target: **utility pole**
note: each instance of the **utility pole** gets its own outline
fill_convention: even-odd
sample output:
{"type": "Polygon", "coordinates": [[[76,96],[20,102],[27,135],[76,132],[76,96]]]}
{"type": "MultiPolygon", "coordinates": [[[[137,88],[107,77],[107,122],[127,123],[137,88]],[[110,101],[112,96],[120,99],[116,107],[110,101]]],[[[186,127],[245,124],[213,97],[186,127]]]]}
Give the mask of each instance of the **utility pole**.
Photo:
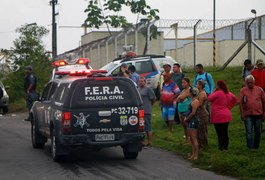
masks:
{"type": "Polygon", "coordinates": [[[213,0],[213,67],[217,66],[216,65],[216,0],[213,0]]]}
{"type": "Polygon", "coordinates": [[[194,67],[195,69],[197,58],[197,28],[199,24],[201,21],[201,19],[199,19],[194,26],[193,30],[194,28],[194,39],[193,37],[194,41],[193,40],[194,49],[193,47],[194,53],[194,67]]]}
{"type": "Polygon", "coordinates": [[[51,0],[50,3],[50,4],[52,7],[52,54],[53,60],[56,58],[57,54],[57,27],[56,20],[55,18],[57,14],[58,16],[58,13],[55,13],[55,6],[57,5],[58,1],[59,0],[51,0]]]}

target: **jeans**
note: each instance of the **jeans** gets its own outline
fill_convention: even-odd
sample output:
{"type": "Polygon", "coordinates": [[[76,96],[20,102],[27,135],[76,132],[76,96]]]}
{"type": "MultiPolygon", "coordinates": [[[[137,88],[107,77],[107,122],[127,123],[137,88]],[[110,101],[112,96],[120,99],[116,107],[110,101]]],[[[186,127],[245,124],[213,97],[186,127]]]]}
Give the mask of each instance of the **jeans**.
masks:
{"type": "Polygon", "coordinates": [[[228,130],[229,122],[225,123],[218,123],[214,124],[215,128],[218,138],[218,146],[219,150],[226,150],[228,149],[229,139],[228,134],[228,130]]]}
{"type": "Polygon", "coordinates": [[[262,116],[246,116],[244,123],[245,121],[246,135],[247,147],[251,149],[253,148],[258,149],[260,144],[261,135],[262,127],[262,116]],[[254,128],[254,143],[253,140],[252,136],[253,130],[253,126],[254,128]]]}

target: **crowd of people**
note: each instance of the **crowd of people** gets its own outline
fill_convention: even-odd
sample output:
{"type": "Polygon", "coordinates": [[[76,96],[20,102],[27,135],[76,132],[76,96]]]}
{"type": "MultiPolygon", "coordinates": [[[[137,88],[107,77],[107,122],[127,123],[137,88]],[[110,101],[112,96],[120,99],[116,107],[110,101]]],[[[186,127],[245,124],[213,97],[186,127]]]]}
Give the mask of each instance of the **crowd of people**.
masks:
{"type": "MultiPolygon", "coordinates": [[[[240,113],[242,121],[244,121],[246,132],[246,144],[249,149],[258,148],[260,143],[262,128],[262,123],[265,117],[265,72],[263,60],[257,60],[255,66],[251,64],[251,60],[247,59],[244,63],[244,67],[242,71],[243,84],[238,98],[231,92],[230,92],[224,80],[216,80],[215,84],[211,74],[205,71],[202,64],[197,64],[195,67],[196,74],[192,81],[182,72],[180,64],[175,63],[172,68],[170,64],[163,64],[164,72],[162,73],[163,81],[160,85],[160,102],[162,118],[167,126],[169,135],[173,133],[173,126],[174,122],[183,126],[184,132],[185,144],[191,144],[192,152],[189,159],[193,160],[197,160],[199,156],[199,150],[204,149],[208,144],[208,130],[207,128],[209,123],[213,124],[217,135],[218,149],[222,151],[228,149],[229,143],[228,127],[232,117],[231,109],[238,104],[240,108],[240,113]],[[254,131],[254,138],[252,137],[254,131]]],[[[146,79],[138,75],[134,66],[127,67],[125,63],[121,67],[119,76],[130,77],[138,87],[139,92],[143,100],[145,113],[145,127],[147,142],[146,146],[151,146],[152,142],[151,117],[152,111],[152,105],[155,103],[156,97],[153,91],[146,86],[146,79]]]]}

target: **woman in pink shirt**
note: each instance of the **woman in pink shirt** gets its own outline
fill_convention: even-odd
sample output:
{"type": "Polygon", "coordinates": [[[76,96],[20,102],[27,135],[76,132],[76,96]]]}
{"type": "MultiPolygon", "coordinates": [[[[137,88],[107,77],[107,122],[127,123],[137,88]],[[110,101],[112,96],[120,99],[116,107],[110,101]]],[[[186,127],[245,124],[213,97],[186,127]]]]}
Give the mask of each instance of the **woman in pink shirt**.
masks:
{"type": "Polygon", "coordinates": [[[208,96],[208,99],[211,104],[211,123],[214,124],[215,128],[218,138],[218,145],[220,150],[227,150],[228,148],[229,141],[228,134],[228,129],[229,123],[232,119],[231,109],[237,104],[237,97],[229,91],[226,84],[223,80],[219,80],[218,82],[217,80],[217,87],[215,91],[216,92],[214,92],[208,96]]]}

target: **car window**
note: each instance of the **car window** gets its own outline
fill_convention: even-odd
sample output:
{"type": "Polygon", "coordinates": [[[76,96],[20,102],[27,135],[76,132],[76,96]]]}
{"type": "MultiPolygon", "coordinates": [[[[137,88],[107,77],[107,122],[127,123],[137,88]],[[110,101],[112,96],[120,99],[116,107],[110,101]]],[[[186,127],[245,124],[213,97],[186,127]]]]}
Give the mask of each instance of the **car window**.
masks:
{"type": "Polygon", "coordinates": [[[111,70],[117,65],[117,63],[111,62],[107,64],[101,68],[99,69],[101,70],[105,70],[109,72],[111,70]]]}
{"type": "Polygon", "coordinates": [[[50,83],[46,85],[43,91],[42,95],[41,100],[44,101],[48,99],[48,94],[51,87],[51,83],[50,83]]]}
{"type": "Polygon", "coordinates": [[[149,60],[147,61],[140,61],[135,63],[136,72],[139,74],[147,73],[155,71],[154,70],[153,63],[149,60]]]}
{"type": "Polygon", "coordinates": [[[173,64],[177,62],[170,58],[153,58],[153,60],[158,70],[161,72],[164,70],[163,67],[164,64],[169,63],[173,68],[173,64]]]}
{"type": "MultiPolygon", "coordinates": [[[[114,75],[112,76],[118,75],[121,63],[115,70],[113,70],[111,74],[114,75]]],[[[130,65],[131,67],[132,63],[126,63],[128,68],[130,65]]]]}
{"type": "Polygon", "coordinates": [[[65,94],[66,89],[68,85],[69,84],[63,84],[62,86],[61,84],[57,91],[57,93],[55,99],[56,101],[61,102],[63,101],[65,94]]]}
{"type": "Polygon", "coordinates": [[[57,87],[58,84],[54,82],[51,84],[51,88],[47,98],[47,100],[51,100],[49,99],[53,98],[53,96],[57,87]]]}

